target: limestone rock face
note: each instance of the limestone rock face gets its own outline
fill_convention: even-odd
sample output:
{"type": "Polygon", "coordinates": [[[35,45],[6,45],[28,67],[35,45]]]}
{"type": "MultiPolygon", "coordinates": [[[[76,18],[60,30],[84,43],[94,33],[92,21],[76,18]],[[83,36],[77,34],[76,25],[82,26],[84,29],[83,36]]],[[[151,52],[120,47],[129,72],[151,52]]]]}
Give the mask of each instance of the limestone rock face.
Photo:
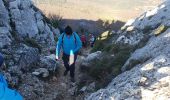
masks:
{"type": "Polygon", "coordinates": [[[55,44],[54,38],[51,26],[48,25],[44,19],[42,14],[33,4],[31,0],[13,0],[8,2],[9,4],[9,12],[11,20],[12,28],[13,29],[16,31],[16,35],[22,40],[27,37],[27,38],[31,38],[35,39],[38,43],[43,44],[47,44],[45,45],[51,46],[55,44]]]}
{"type": "Polygon", "coordinates": [[[20,55],[19,66],[22,70],[27,71],[31,70],[32,68],[32,66],[33,68],[38,61],[39,63],[39,60],[40,58],[38,49],[37,49],[30,47],[25,46],[22,48],[21,46],[21,50],[20,48],[18,52],[22,53],[20,55]]]}
{"type": "Polygon", "coordinates": [[[169,0],[168,0],[153,10],[149,11],[145,13],[139,17],[133,20],[131,20],[119,31],[120,37],[115,41],[113,42],[134,45],[138,45],[143,38],[145,38],[145,35],[150,36],[149,40],[144,42],[146,42],[146,43],[143,47],[139,48],[134,52],[132,53],[130,57],[122,67],[122,69],[121,69],[123,73],[119,75],[115,78],[112,81],[105,89],[101,89],[96,92],[89,95],[84,99],[87,100],[138,100],[142,99],[143,100],[168,100],[170,96],[170,89],[169,91],[170,85],[170,50],[170,26],[169,28],[170,19],[169,21],[170,4],[169,0]],[[164,26],[163,30],[161,29],[162,25],[164,26]],[[154,33],[159,33],[158,35],[154,33]]]}
{"type": "Polygon", "coordinates": [[[50,71],[56,72],[57,69],[59,65],[58,64],[55,60],[55,58],[50,58],[50,53],[43,51],[48,49],[48,52],[50,52],[49,48],[54,48],[56,43],[55,42],[54,38],[55,38],[60,35],[59,34],[59,30],[51,26],[50,23],[47,23],[47,19],[40,10],[33,5],[32,0],[0,0],[0,52],[4,56],[5,62],[4,62],[6,66],[2,68],[2,66],[0,69],[3,74],[7,80],[10,87],[17,89],[18,92],[27,100],[33,100],[39,98],[41,98],[45,91],[44,90],[44,81],[42,81],[37,77],[33,75],[32,74],[33,71],[39,72],[43,76],[41,77],[46,77],[50,76],[50,71]]]}
{"type": "Polygon", "coordinates": [[[11,45],[12,39],[11,41],[11,36],[8,28],[6,27],[0,27],[0,48],[3,48],[7,46],[11,45]]]}
{"type": "Polygon", "coordinates": [[[127,22],[118,33],[120,33],[120,35],[116,42],[115,40],[114,42],[119,43],[123,43],[127,44],[134,45],[138,44],[142,39],[147,38],[144,36],[153,35],[152,32],[152,31],[157,28],[161,25],[166,25],[164,26],[168,27],[170,26],[169,22],[170,16],[170,2],[167,0],[164,3],[160,5],[154,9],[146,12],[141,15],[142,16],[135,18],[137,19],[132,19],[127,22]]]}
{"type": "Polygon", "coordinates": [[[169,89],[170,87],[170,63],[170,57],[166,55],[163,54],[151,59],[144,63],[133,68],[132,70],[124,72],[124,73],[118,76],[114,79],[112,81],[105,89],[101,89],[95,93],[92,94],[85,99],[88,100],[118,100],[122,99],[133,100],[137,100],[141,99],[146,100],[151,99],[158,100],[162,99],[166,100],[169,99],[170,93],[169,89]]]}
{"type": "Polygon", "coordinates": [[[3,26],[8,28],[9,29],[10,29],[9,22],[10,21],[9,17],[9,13],[5,6],[4,2],[2,1],[4,0],[0,0],[0,27],[3,26]]]}
{"type": "Polygon", "coordinates": [[[0,48],[2,48],[11,44],[12,40],[11,42],[11,36],[10,31],[11,29],[9,24],[10,18],[9,20],[9,15],[8,11],[5,6],[2,0],[0,0],[0,48]]]}
{"type": "Polygon", "coordinates": [[[140,61],[142,62],[148,60],[146,59],[154,58],[160,55],[163,55],[170,56],[169,51],[170,53],[170,29],[168,29],[168,30],[160,35],[160,36],[152,38],[150,40],[143,48],[139,49],[136,50],[126,62],[124,66],[122,67],[122,71],[126,71],[130,65],[131,63],[131,61],[140,61]]]}

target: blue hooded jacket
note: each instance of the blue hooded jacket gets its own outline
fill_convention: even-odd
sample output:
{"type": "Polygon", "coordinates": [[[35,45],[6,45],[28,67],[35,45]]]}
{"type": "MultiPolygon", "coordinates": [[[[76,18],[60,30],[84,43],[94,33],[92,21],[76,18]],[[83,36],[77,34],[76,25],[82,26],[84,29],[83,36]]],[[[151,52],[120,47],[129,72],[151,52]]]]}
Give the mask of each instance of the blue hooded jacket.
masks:
{"type": "Polygon", "coordinates": [[[56,50],[56,56],[59,56],[61,47],[62,47],[64,53],[68,55],[72,55],[79,51],[82,46],[82,42],[81,42],[80,38],[77,33],[74,32],[72,35],[71,34],[69,38],[66,34],[67,33],[63,33],[61,34],[57,43],[56,50]]]}
{"type": "MultiPolygon", "coordinates": [[[[19,93],[14,90],[9,89],[8,86],[8,85],[2,74],[0,74],[0,100],[23,100],[23,98],[19,93]]],[[[0,55],[0,68],[3,62],[3,58],[1,54],[0,55]]]]}

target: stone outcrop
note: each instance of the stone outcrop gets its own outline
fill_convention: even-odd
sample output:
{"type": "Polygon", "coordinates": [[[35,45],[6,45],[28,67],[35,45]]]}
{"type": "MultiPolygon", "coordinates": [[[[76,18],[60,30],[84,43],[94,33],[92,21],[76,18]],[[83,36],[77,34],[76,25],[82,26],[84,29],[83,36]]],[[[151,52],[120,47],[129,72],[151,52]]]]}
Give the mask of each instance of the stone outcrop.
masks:
{"type": "Polygon", "coordinates": [[[141,42],[142,40],[143,39],[147,37],[145,36],[152,35],[150,36],[155,35],[151,32],[153,31],[161,25],[166,25],[164,26],[168,27],[170,26],[169,22],[170,16],[169,4],[170,5],[169,1],[168,0],[164,3],[160,5],[154,9],[146,12],[141,15],[142,16],[135,18],[137,19],[132,19],[127,22],[121,29],[118,33],[119,33],[120,36],[119,37],[116,42],[115,40],[114,42],[119,43],[124,43],[132,45],[135,45],[141,42]]]}
{"type": "MultiPolygon", "coordinates": [[[[3,47],[11,44],[12,40],[10,39],[15,38],[16,38],[20,40],[20,41],[24,41],[26,37],[27,38],[30,39],[34,39],[37,43],[43,46],[51,46],[55,45],[54,32],[58,32],[57,29],[53,28],[50,24],[48,24],[40,10],[34,6],[31,0],[0,0],[0,41],[0,48],[4,48],[3,47]]],[[[55,34],[59,34],[60,33],[55,33],[55,34]]]]}
{"type": "Polygon", "coordinates": [[[50,77],[50,72],[51,72],[55,73],[60,65],[55,61],[55,56],[52,57],[50,54],[49,48],[54,48],[56,43],[55,42],[54,38],[58,37],[59,35],[59,30],[52,27],[43,14],[39,9],[34,6],[32,1],[30,0],[0,0],[0,51],[3,55],[5,59],[5,61],[6,67],[2,68],[1,67],[2,72],[7,80],[10,87],[17,89],[22,95],[26,100],[33,100],[39,98],[41,98],[45,91],[44,90],[44,81],[40,81],[42,80],[31,73],[35,71],[43,76],[41,77],[50,77]],[[48,49],[48,53],[44,51],[48,49]]]}
{"type": "Polygon", "coordinates": [[[128,21],[124,27],[119,31],[120,37],[114,42],[119,43],[134,45],[138,45],[143,38],[145,38],[145,34],[150,36],[150,38],[143,47],[138,49],[133,53],[131,55],[122,68],[123,73],[119,75],[115,78],[112,81],[105,89],[101,89],[96,92],[89,95],[84,99],[89,100],[141,100],[139,99],[148,100],[168,100],[170,96],[170,90],[169,92],[170,84],[170,48],[170,29],[169,25],[170,21],[169,19],[170,3],[168,0],[153,10],[149,11],[145,13],[139,17],[133,20],[128,21]],[[163,26],[164,28],[161,27],[163,26]]]}

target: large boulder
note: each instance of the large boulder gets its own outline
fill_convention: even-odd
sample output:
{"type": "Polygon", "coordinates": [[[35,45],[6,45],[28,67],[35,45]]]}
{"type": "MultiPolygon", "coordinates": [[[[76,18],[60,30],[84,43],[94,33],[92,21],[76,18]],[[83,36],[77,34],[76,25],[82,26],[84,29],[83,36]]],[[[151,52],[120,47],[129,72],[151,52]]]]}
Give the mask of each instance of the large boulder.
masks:
{"type": "Polygon", "coordinates": [[[33,68],[35,68],[37,63],[38,63],[40,59],[40,55],[38,49],[26,46],[27,45],[23,45],[23,47],[20,47],[17,52],[20,53],[19,64],[18,64],[20,68],[24,71],[29,71],[33,68]]]}
{"type": "Polygon", "coordinates": [[[97,52],[92,53],[87,56],[84,60],[87,62],[91,61],[98,57],[99,57],[99,56],[102,52],[101,51],[97,51],[97,52]]]}
{"type": "Polygon", "coordinates": [[[100,55],[103,53],[100,51],[95,52],[90,54],[85,58],[83,60],[80,66],[81,66],[81,70],[84,70],[89,68],[91,63],[92,61],[93,63],[93,60],[97,59],[101,59],[100,55]]]}
{"type": "Polygon", "coordinates": [[[161,33],[163,34],[157,37],[155,37],[151,39],[150,40],[143,48],[136,50],[126,62],[122,68],[122,71],[126,71],[127,70],[131,68],[129,67],[133,67],[133,64],[139,64],[143,62],[144,62],[150,58],[154,58],[162,54],[164,54],[168,56],[170,51],[170,29],[169,29],[163,33],[161,33]]]}
{"type": "Polygon", "coordinates": [[[33,72],[32,73],[33,75],[38,76],[45,78],[49,76],[49,71],[47,69],[43,68],[39,68],[37,69],[33,72]]]}
{"type": "Polygon", "coordinates": [[[54,72],[62,65],[60,63],[55,60],[55,56],[53,53],[52,55],[46,56],[40,58],[40,65],[38,65],[42,68],[46,68],[49,72],[54,72]]]}

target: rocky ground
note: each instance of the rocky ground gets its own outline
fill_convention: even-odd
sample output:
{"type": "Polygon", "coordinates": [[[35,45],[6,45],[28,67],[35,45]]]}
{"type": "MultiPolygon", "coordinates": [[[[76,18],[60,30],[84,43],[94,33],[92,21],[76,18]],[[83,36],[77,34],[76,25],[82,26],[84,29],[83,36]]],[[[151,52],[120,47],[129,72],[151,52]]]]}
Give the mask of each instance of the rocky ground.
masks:
{"type": "Polygon", "coordinates": [[[165,1],[165,2],[154,9],[150,11],[146,12],[139,17],[126,23],[126,24],[119,32],[120,37],[116,40],[118,41],[113,41],[114,43],[123,44],[139,47],[131,55],[124,65],[121,69],[123,73],[119,75],[115,78],[112,81],[105,89],[101,89],[98,91],[88,96],[87,96],[86,100],[125,100],[123,99],[130,100],[169,100],[170,98],[170,90],[169,92],[170,84],[170,73],[170,55],[169,57],[170,50],[169,46],[170,40],[170,31],[169,22],[170,22],[169,18],[170,4],[169,0],[165,1]]]}
{"type": "MultiPolygon", "coordinates": [[[[129,58],[121,68],[122,73],[113,79],[111,83],[104,89],[101,89],[96,92],[95,91],[97,83],[89,77],[80,72],[80,65],[84,67],[95,67],[89,64],[96,58],[99,62],[101,58],[105,56],[103,52],[99,51],[89,54],[90,50],[89,48],[83,49],[77,60],[76,69],[76,82],[74,83],[70,82],[69,75],[65,77],[63,76],[64,68],[61,60],[56,62],[55,57],[55,47],[56,41],[53,39],[59,35],[58,29],[51,26],[46,17],[34,6],[30,0],[0,0],[0,51],[4,56],[6,66],[0,69],[9,83],[9,87],[20,92],[23,97],[27,100],[80,100],[84,99],[91,100],[118,100],[123,99],[132,100],[137,100],[141,99],[148,100],[166,100],[170,99],[170,63],[170,19],[170,1],[168,0],[151,11],[146,12],[136,19],[128,21],[122,29],[118,31],[113,39],[110,44],[116,44],[120,46],[125,45],[134,47],[134,52],[132,52],[129,58]]],[[[114,56],[114,54],[110,54],[107,56],[114,56]]]]}

